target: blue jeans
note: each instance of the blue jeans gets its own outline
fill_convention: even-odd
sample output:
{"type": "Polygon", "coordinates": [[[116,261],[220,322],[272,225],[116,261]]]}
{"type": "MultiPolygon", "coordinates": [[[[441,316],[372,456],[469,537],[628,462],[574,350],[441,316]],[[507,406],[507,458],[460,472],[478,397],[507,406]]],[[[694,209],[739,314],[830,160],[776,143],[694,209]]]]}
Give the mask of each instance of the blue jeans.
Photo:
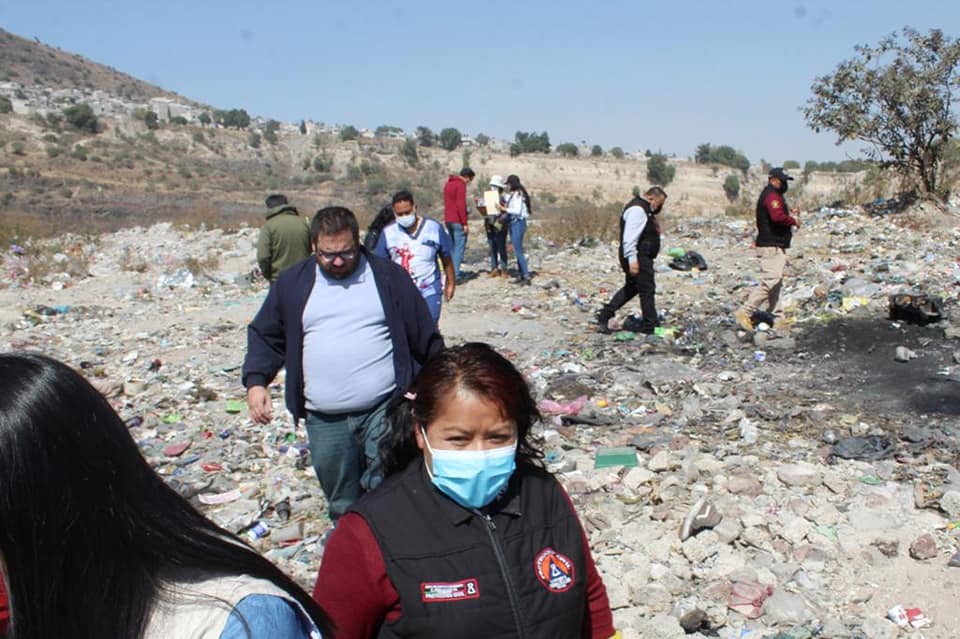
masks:
{"type": "Polygon", "coordinates": [[[384,417],[389,398],[369,410],[350,413],[330,414],[308,411],[305,419],[312,465],[328,502],[328,514],[334,523],[363,493],[376,487],[382,480],[379,445],[387,427],[384,417]]]}
{"type": "Polygon", "coordinates": [[[489,225],[486,231],[490,256],[491,271],[499,269],[508,270],[508,264],[506,244],[508,229],[505,225],[499,230],[489,225]]]}
{"type": "Polygon", "coordinates": [[[516,256],[519,272],[521,279],[529,279],[530,275],[527,262],[523,248],[523,240],[527,225],[526,219],[516,215],[510,215],[510,232],[511,240],[516,256]]]}
{"type": "Polygon", "coordinates": [[[446,225],[447,230],[451,237],[453,244],[452,260],[456,279],[461,279],[461,266],[465,252],[467,241],[467,236],[464,232],[464,225],[457,223],[448,223],[446,225]]]}
{"type": "Polygon", "coordinates": [[[438,285],[421,291],[423,298],[426,303],[436,325],[439,326],[439,320],[441,312],[443,298],[442,287],[438,285]]]}

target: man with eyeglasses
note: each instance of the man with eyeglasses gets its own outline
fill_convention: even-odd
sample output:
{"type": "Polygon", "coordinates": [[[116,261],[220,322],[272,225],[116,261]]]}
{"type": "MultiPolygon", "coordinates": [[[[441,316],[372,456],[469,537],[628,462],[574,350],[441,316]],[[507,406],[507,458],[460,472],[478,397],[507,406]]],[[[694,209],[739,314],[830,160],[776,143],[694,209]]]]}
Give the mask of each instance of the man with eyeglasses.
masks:
{"type": "Polygon", "coordinates": [[[389,404],[403,394],[427,359],[443,348],[443,341],[424,300],[404,269],[390,261],[370,254],[360,245],[358,223],[352,212],[340,206],[318,210],[311,224],[315,255],[282,272],[248,329],[248,347],[242,373],[251,420],[264,425],[273,419],[272,402],[267,386],[282,367],[286,365],[285,403],[295,420],[305,419],[312,464],[327,498],[329,515],[334,523],[362,493],[375,487],[381,479],[378,448],[385,431],[384,415],[389,404]]]}

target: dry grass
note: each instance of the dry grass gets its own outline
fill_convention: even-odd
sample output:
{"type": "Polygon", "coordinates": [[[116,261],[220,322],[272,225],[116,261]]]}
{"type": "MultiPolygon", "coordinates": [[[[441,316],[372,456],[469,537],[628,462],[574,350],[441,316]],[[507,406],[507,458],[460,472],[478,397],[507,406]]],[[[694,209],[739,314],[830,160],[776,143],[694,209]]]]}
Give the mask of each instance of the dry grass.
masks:
{"type": "Polygon", "coordinates": [[[546,239],[560,244],[577,243],[587,241],[609,242],[617,239],[619,235],[619,215],[621,211],[621,204],[611,204],[597,205],[581,199],[575,199],[571,203],[549,208],[533,219],[538,219],[537,234],[546,239]]]}

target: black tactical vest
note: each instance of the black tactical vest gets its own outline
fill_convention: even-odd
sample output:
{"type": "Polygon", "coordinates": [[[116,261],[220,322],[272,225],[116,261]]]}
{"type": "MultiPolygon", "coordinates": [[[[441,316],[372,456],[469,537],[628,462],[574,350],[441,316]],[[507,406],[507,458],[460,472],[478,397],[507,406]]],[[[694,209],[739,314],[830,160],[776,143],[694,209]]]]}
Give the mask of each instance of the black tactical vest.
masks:
{"type": "Polygon", "coordinates": [[[656,257],[660,249],[660,235],[658,226],[654,218],[649,202],[640,196],[636,196],[624,206],[620,216],[619,225],[619,233],[620,241],[618,247],[618,257],[623,270],[628,271],[628,264],[623,253],[623,239],[626,224],[622,213],[634,206],[641,206],[647,215],[647,222],[637,241],[637,255],[646,255],[652,259],[656,257]]]}
{"type": "Polygon", "coordinates": [[[440,493],[430,481],[419,459],[350,508],[366,520],[382,551],[387,574],[400,596],[401,618],[382,626],[377,637],[457,638],[581,638],[587,607],[585,552],[578,520],[555,478],[545,472],[518,466],[504,495],[487,508],[488,514],[467,510],[440,493]]]}
{"type": "MultiPolygon", "coordinates": [[[[770,192],[778,192],[773,186],[768,184],[760,194],[756,208],[756,217],[757,235],[755,243],[757,247],[778,247],[786,249],[790,247],[792,234],[790,225],[773,223],[767,208],[764,204],[764,200],[770,192]]],[[[784,214],[788,211],[786,202],[783,198],[784,214]]]]}

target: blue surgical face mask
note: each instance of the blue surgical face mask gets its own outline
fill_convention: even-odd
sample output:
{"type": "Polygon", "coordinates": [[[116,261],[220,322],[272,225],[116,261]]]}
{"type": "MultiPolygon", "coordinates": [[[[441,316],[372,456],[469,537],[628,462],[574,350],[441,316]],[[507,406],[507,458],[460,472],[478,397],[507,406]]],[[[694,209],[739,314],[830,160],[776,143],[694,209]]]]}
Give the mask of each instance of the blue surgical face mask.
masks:
{"type": "Polygon", "coordinates": [[[409,228],[413,226],[416,222],[416,213],[409,213],[411,214],[400,216],[396,216],[396,220],[399,225],[404,228],[409,228]]]}
{"type": "Polygon", "coordinates": [[[462,506],[477,509],[490,504],[506,486],[516,467],[515,461],[517,444],[485,450],[434,450],[427,439],[425,431],[421,428],[425,444],[431,454],[432,462],[432,470],[428,464],[427,469],[433,484],[443,493],[462,506]]]}

